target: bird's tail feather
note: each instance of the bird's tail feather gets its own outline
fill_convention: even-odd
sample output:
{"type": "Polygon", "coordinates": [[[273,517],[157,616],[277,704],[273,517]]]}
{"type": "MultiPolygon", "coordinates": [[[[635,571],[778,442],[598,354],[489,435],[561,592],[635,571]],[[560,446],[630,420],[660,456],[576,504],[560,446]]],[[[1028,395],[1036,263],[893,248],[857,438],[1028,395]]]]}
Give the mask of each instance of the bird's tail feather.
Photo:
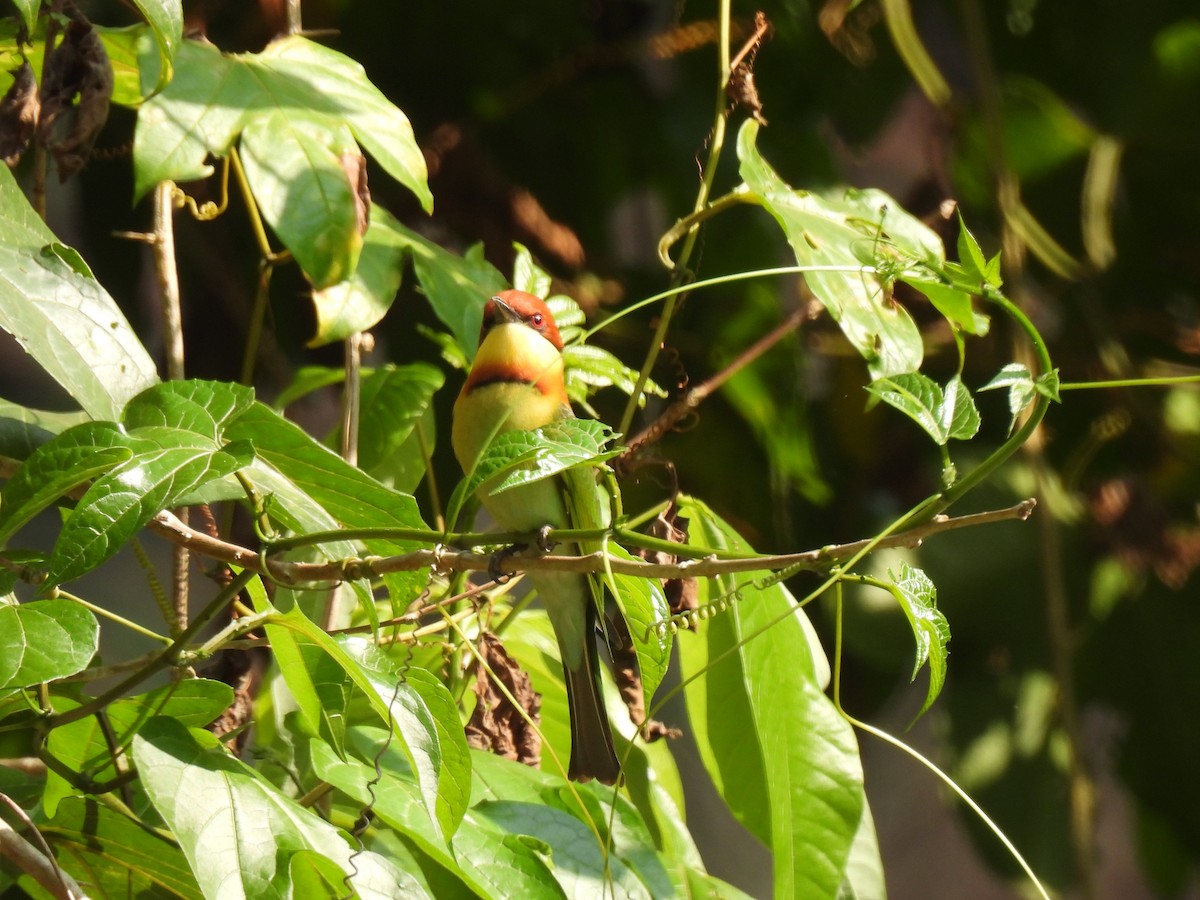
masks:
{"type": "Polygon", "coordinates": [[[569,779],[579,781],[594,779],[605,784],[614,784],[621,778],[621,772],[601,691],[599,660],[592,626],[595,616],[595,609],[588,609],[582,664],[574,669],[563,666],[570,711],[571,733],[571,753],[569,767],[569,779]]]}

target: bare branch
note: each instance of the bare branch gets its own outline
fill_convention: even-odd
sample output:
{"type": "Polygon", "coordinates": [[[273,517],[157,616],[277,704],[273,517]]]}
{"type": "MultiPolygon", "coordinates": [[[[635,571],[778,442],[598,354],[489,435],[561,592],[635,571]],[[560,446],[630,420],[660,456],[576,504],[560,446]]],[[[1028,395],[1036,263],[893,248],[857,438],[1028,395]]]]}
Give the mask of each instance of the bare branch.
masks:
{"type": "MultiPolygon", "coordinates": [[[[822,570],[857,553],[874,540],[869,539],[790,554],[730,558],[702,557],[664,564],[611,557],[596,553],[579,556],[535,555],[507,555],[497,561],[494,554],[450,550],[439,546],[385,558],[345,559],[322,563],[298,563],[265,558],[243,547],[221,541],[186,526],[169,512],[162,512],[151,521],[150,528],[170,541],[184,543],[192,550],[285,583],[324,582],[367,578],[393,572],[410,571],[431,567],[439,571],[498,571],[504,575],[539,570],[597,573],[609,570],[615,573],[656,579],[702,577],[738,572],[790,569],[822,570]]],[[[918,547],[925,539],[941,532],[1011,520],[1027,520],[1037,503],[1031,498],[1011,507],[956,517],[939,516],[919,526],[876,542],[875,547],[918,547]]]]}

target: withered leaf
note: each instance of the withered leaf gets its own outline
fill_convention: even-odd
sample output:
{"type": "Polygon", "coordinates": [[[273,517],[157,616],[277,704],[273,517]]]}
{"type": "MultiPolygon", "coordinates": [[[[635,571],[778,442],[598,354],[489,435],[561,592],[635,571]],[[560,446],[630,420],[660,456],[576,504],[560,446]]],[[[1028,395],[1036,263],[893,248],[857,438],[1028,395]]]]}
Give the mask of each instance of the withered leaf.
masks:
{"type": "MultiPolygon", "coordinates": [[[[698,604],[698,586],[695,578],[665,579],[661,585],[672,616],[697,609],[698,604]]],[[[688,520],[678,515],[676,506],[672,503],[668,508],[658,515],[651,526],[651,534],[655,537],[675,543],[686,543],[688,539],[688,520]]],[[[638,554],[644,560],[657,564],[670,565],[677,563],[676,556],[662,552],[639,549],[638,554]]],[[[688,625],[693,629],[695,625],[688,625]]]]}
{"type": "Polygon", "coordinates": [[[13,83],[0,101],[0,159],[10,166],[15,166],[33,136],[37,123],[40,106],[35,75],[28,61],[24,61],[17,69],[13,70],[13,83]]]}
{"type": "Polygon", "coordinates": [[[474,690],[477,697],[476,706],[465,728],[468,745],[535,767],[540,764],[541,741],[538,732],[529,724],[540,722],[541,695],[532,689],[529,676],[506,651],[497,637],[485,632],[480,639],[478,648],[482,661],[477,668],[474,690]],[[517,702],[516,707],[496,685],[489,671],[498,679],[517,702]]]}
{"type": "Polygon", "coordinates": [[[102,42],[90,23],[80,18],[70,21],[62,42],[48,55],[44,66],[41,90],[41,112],[38,125],[38,138],[55,157],[60,181],[65,181],[85,164],[98,135],[107,120],[113,85],[112,69],[102,42]],[[56,138],[56,126],[69,112],[72,116],[70,128],[64,136],[56,138]]]}
{"type": "Polygon", "coordinates": [[[354,191],[355,202],[356,224],[360,235],[365,234],[369,225],[370,215],[370,203],[371,197],[368,185],[366,161],[364,155],[357,151],[348,151],[342,153],[339,159],[340,164],[348,179],[354,191]]]}
{"type": "Polygon", "coordinates": [[[676,739],[682,735],[680,730],[648,717],[645,705],[645,697],[641,675],[637,665],[635,648],[624,617],[617,615],[608,633],[614,680],[634,724],[639,728],[644,739],[649,743],[663,738],[676,739]]]}

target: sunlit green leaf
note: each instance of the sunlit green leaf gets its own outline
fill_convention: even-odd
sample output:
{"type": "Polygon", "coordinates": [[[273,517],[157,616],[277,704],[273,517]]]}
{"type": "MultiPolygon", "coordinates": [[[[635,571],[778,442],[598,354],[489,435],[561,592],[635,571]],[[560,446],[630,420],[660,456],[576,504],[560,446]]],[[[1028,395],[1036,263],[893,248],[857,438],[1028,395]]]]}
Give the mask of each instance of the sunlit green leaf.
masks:
{"type": "Polygon", "coordinates": [[[893,593],[910,623],[916,642],[916,658],[912,676],[913,680],[922,666],[928,662],[930,668],[929,685],[926,698],[918,715],[923,714],[932,704],[940,693],[946,677],[947,645],[950,639],[949,623],[936,605],[937,595],[936,587],[923,571],[903,563],[898,574],[888,573],[893,583],[893,593]]]}
{"type": "MultiPolygon", "coordinates": [[[[562,353],[568,394],[572,401],[583,404],[598,389],[613,386],[627,394],[631,394],[637,379],[638,372],[624,364],[610,352],[594,345],[574,344],[565,347],[562,353]]],[[[664,397],[668,394],[655,382],[647,379],[640,402],[644,406],[646,395],[664,397]]]]}
{"type": "Polygon", "coordinates": [[[1010,431],[1014,428],[1022,411],[1031,403],[1038,392],[1037,387],[1027,367],[1019,363],[1011,363],[1006,365],[986,384],[978,389],[984,391],[1008,388],[1008,405],[1011,416],[1010,431]]]}
{"type": "Polygon", "coordinates": [[[537,265],[528,249],[520,243],[513,243],[516,251],[513,269],[512,285],[514,289],[524,291],[545,300],[548,297],[552,281],[551,276],[537,265]]]}
{"type": "Polygon", "coordinates": [[[411,230],[397,226],[396,233],[412,255],[415,274],[436,316],[451,332],[466,358],[473,359],[477,348],[483,307],[487,299],[506,287],[504,277],[486,260],[469,252],[463,256],[457,256],[411,230]]]}
{"type": "MultiPolygon", "coordinates": [[[[204,679],[190,679],[171,683],[137,696],[114,701],[105,708],[106,728],[97,716],[89,716],[55,728],[48,734],[47,747],[60,763],[73,771],[85,774],[91,781],[102,782],[116,777],[121,773],[114,767],[113,754],[127,749],[135,733],[151,718],[157,715],[168,715],[188,726],[203,727],[218,718],[234,700],[234,689],[221,682],[204,679]]],[[[47,774],[43,805],[48,815],[53,816],[58,805],[63,799],[78,793],[78,788],[68,782],[56,771],[50,770],[47,774]]],[[[76,706],[62,697],[55,701],[57,713],[76,706]]]]}
{"type": "MultiPolygon", "coordinates": [[[[273,619],[270,627],[291,629],[298,644],[313,646],[314,655],[305,654],[301,663],[312,664],[316,652],[322,653],[339,666],[349,681],[362,692],[380,719],[392,728],[416,778],[426,811],[445,839],[452,835],[466,807],[466,786],[469,782],[469,759],[462,729],[447,730],[447,708],[457,724],[458,713],[444,686],[439,683],[434,687],[414,669],[409,672],[410,680],[402,680],[400,671],[369,639],[354,635],[344,635],[336,640],[310,621],[297,607],[273,619]],[[437,707],[438,719],[430,710],[426,697],[437,707]]],[[[319,701],[320,694],[310,669],[305,675],[319,701]]],[[[267,609],[264,599],[256,598],[259,611],[267,609]]],[[[325,673],[323,661],[318,668],[325,673]]],[[[292,673],[284,672],[285,677],[292,678],[292,673]]],[[[309,710],[309,716],[320,714],[309,710]]]]}
{"type": "Polygon", "coordinates": [[[957,374],[950,379],[943,391],[943,399],[939,414],[940,422],[949,439],[968,440],[976,435],[980,426],[980,417],[971,394],[957,374]]]}
{"type": "Polygon", "coordinates": [[[968,333],[978,336],[986,335],[990,326],[990,319],[985,315],[974,310],[971,294],[931,277],[902,276],[904,282],[922,293],[947,320],[968,333]]]}
{"type": "MultiPolygon", "coordinates": [[[[914,241],[920,223],[913,224],[900,205],[880,192],[858,192],[831,199],[789,187],[759,154],[755,145],[759,124],[748,118],[738,134],[738,152],[741,176],[754,196],[780,223],[800,265],[830,267],[826,270],[805,272],[805,280],[856,349],[864,356],[874,377],[912,372],[919,367],[923,353],[919,331],[906,310],[893,302],[881,278],[863,270],[864,262],[874,262],[880,239],[886,235],[916,261],[925,261],[937,248],[924,236],[914,241]],[[868,261],[859,257],[869,252],[868,261]]],[[[909,263],[901,260],[899,274],[909,263]]]]}
{"type": "MultiPolygon", "coordinates": [[[[331,133],[347,125],[356,139],[390,175],[415,193],[427,210],[432,206],[423,159],[406,116],[372,85],[358,62],[297,35],[276,41],[259,54],[222,54],[215,47],[192,41],[181,42],[175,58],[175,77],[163,92],[146,103],[139,112],[134,144],[137,198],[162,180],[192,181],[212,174],[206,156],[225,156],[241,131],[257,118],[278,113],[289,116],[300,110],[307,119],[326,121],[331,133]]],[[[295,149],[279,147],[280,152],[289,156],[295,149]]]]}
{"type": "Polygon", "coordinates": [[[94,898],[157,897],[199,900],[204,897],[183,853],[175,843],[145,828],[129,817],[95,801],[70,797],[63,799],[51,820],[38,823],[38,830],[55,850],[59,864],[79,882],[86,883],[89,896],[94,898]]]}
{"type": "MultiPolygon", "coordinates": [[[[256,446],[257,461],[248,471],[248,476],[263,493],[275,495],[271,514],[289,529],[303,532],[336,528],[339,524],[348,528],[371,527],[425,528],[413,496],[387,488],[322,445],[296,425],[260,403],[255,403],[224,430],[227,440],[246,440],[256,446]]],[[[426,586],[425,571],[388,574],[384,579],[395,603],[404,605],[426,586]]],[[[371,555],[385,556],[400,554],[416,546],[410,542],[375,539],[362,542],[371,555]]],[[[355,555],[354,545],[348,543],[326,544],[323,550],[333,558],[355,555]]]]}
{"type": "Polygon", "coordinates": [[[582,821],[560,810],[538,804],[507,801],[483,801],[474,808],[477,818],[497,830],[516,836],[531,838],[543,845],[543,855],[553,863],[552,873],[568,897],[598,897],[605,893],[628,898],[647,898],[651,895],[632,871],[618,859],[606,856],[605,849],[582,821]]]}
{"type": "Polygon", "coordinates": [[[933,380],[921,373],[910,373],[876,380],[866,387],[868,392],[904,413],[919,425],[940,445],[944,445],[949,437],[942,416],[944,397],[942,390],[933,380]]]}
{"type": "MultiPolygon", "coordinates": [[[[415,363],[403,366],[385,366],[363,377],[360,394],[359,466],[377,477],[394,479],[395,473],[405,470],[405,466],[416,470],[416,477],[409,476],[403,484],[396,484],[401,489],[410,489],[418,483],[425,467],[419,442],[408,440],[430,410],[434,395],[444,384],[442,371],[425,363],[415,363]]],[[[427,427],[422,433],[427,451],[431,456],[436,446],[436,433],[427,427]]]]}
{"type": "Polygon", "coordinates": [[[969,275],[982,282],[986,282],[987,261],[977,241],[966,225],[959,210],[958,218],[959,226],[959,233],[957,241],[957,250],[960,264],[966,269],[969,275]]]}
{"type": "Polygon", "coordinates": [[[155,386],[133,398],[123,411],[122,423],[131,430],[147,426],[163,426],[187,430],[216,442],[221,442],[225,426],[254,403],[254,393],[251,388],[233,383],[197,380],[167,382],[155,386]]]}
{"type": "Polygon", "coordinates": [[[72,490],[111,470],[130,459],[133,454],[130,438],[116,425],[106,422],[89,422],[71,428],[39,447],[4,486],[0,508],[0,546],[6,544],[10,537],[38,513],[72,490]]]}
{"type": "Polygon", "coordinates": [[[276,109],[248,120],[241,135],[241,148],[246,177],[263,216],[294,257],[315,290],[326,289],[350,277],[355,272],[363,244],[355,206],[356,187],[347,168],[358,156],[358,148],[349,127],[335,124],[326,116],[297,109],[276,109]]]}
{"type": "Polygon", "coordinates": [[[370,222],[362,241],[362,247],[357,266],[346,280],[312,292],[317,318],[317,330],[308,345],[313,347],[344,339],[354,333],[368,330],[379,322],[390,308],[402,281],[403,268],[407,254],[406,243],[395,236],[398,223],[383,207],[372,205],[370,209],[370,222]]]}
{"type": "MultiPolygon", "coordinates": [[[[738,575],[702,581],[702,602],[731,601],[727,610],[706,620],[697,633],[680,632],[679,642],[689,715],[705,767],[734,815],[773,851],[776,896],[834,897],[842,881],[862,814],[862,769],[853,732],[822,691],[818,668],[824,658],[804,622],[805,614],[779,584],[755,589],[750,576],[738,575]]],[[[717,549],[753,553],[739,536],[700,502],[689,498],[680,510],[691,522],[691,539],[717,549]]]]}
{"type": "Polygon", "coordinates": [[[99,625],[92,612],[75,602],[61,599],[48,599],[13,605],[0,605],[0,688],[28,686],[63,678],[81,671],[87,666],[98,648],[99,625]]]}
{"type": "Polygon", "coordinates": [[[41,0],[13,0],[13,4],[17,9],[21,16],[22,22],[27,32],[34,33],[36,21],[41,4],[41,0]]]}
{"type": "Polygon", "coordinates": [[[28,204],[6,165],[0,170],[0,226],[5,238],[0,244],[0,325],[95,419],[116,420],[126,400],[157,381],[156,367],[115,302],[94,279],[77,271],[57,254],[44,252],[47,247],[60,243],[28,204]]]}
{"type": "Polygon", "coordinates": [[[109,558],[157,513],[174,505],[182,497],[211,481],[224,477],[248,465],[253,458],[252,448],[243,442],[216,448],[213,442],[192,432],[163,426],[145,426],[130,433],[133,456],[94,482],[82,496],[60,532],[54,548],[48,578],[55,584],[75,578],[109,558]]]}
{"type": "Polygon", "coordinates": [[[150,721],[134,740],[133,754],[147,794],[179,842],[206,897],[257,898],[291,896],[289,860],[297,851],[312,850],[338,864],[361,897],[386,898],[412,896],[413,881],[382,857],[368,851],[356,852],[336,828],[283,794],[252,769],[228,754],[213,736],[203,731],[189,730],[172,718],[160,717],[150,721]]]}

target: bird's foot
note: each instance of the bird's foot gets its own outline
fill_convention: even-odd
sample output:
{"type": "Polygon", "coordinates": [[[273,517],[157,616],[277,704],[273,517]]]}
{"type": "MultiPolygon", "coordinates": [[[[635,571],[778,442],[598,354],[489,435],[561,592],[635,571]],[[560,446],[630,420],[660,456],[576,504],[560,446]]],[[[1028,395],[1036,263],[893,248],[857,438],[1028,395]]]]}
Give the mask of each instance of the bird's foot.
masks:
{"type": "Polygon", "coordinates": [[[557,543],[551,539],[552,527],[549,525],[544,525],[537,531],[537,547],[544,553],[550,553],[555,547],[557,543]]]}
{"type": "Polygon", "coordinates": [[[527,545],[523,544],[514,544],[495,552],[489,560],[488,571],[489,577],[498,584],[504,584],[510,580],[511,574],[500,571],[500,566],[507,557],[514,556],[525,549],[527,545]]]}

